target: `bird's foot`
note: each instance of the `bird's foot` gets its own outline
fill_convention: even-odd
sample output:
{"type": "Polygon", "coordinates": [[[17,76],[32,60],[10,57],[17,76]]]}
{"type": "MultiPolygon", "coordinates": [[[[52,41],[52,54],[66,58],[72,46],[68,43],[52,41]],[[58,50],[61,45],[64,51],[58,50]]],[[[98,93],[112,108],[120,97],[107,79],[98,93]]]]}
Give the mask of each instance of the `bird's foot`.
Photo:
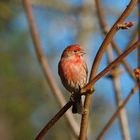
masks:
{"type": "Polygon", "coordinates": [[[74,93],[71,93],[70,100],[70,101],[75,102],[74,95],[74,93]]]}

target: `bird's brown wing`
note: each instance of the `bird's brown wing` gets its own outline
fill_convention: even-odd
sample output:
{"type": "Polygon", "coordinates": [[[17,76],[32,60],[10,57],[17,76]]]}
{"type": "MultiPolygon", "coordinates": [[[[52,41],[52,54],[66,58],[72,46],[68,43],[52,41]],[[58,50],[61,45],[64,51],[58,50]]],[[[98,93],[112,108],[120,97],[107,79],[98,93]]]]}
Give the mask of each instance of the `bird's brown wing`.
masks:
{"type": "Polygon", "coordinates": [[[86,72],[86,80],[87,82],[88,72],[88,68],[86,63],[85,61],[84,68],[86,72]]]}

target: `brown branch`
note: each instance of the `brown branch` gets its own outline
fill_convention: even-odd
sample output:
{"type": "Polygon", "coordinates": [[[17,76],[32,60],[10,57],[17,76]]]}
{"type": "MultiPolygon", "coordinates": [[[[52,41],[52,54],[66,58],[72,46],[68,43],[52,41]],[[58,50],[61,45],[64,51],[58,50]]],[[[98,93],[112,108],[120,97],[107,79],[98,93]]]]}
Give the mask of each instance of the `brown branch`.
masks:
{"type": "MultiPolygon", "coordinates": [[[[99,64],[104,53],[108,45],[117,31],[117,27],[119,23],[120,25],[129,15],[133,9],[137,2],[137,0],[131,0],[131,1],[125,10],[120,17],[113,26],[109,32],[106,36],[97,54],[93,63],[91,72],[89,81],[93,81],[92,80],[95,76],[97,72],[99,65],[99,64]]],[[[91,99],[92,95],[88,95],[88,97],[87,95],[85,99],[84,106],[85,110],[82,116],[81,122],[80,135],[80,140],[85,140],[87,135],[87,131],[89,115],[89,110],[91,102],[91,99]]],[[[88,87],[90,86],[85,86],[88,87]]]]}
{"type": "Polygon", "coordinates": [[[113,115],[106,125],[105,126],[101,132],[96,139],[97,140],[101,140],[101,139],[104,135],[106,132],[110,127],[120,113],[120,112],[125,106],[134,94],[135,93],[137,89],[137,84],[131,91],[127,97],[119,106],[117,110],[113,115]]]}
{"type": "MultiPolygon", "coordinates": [[[[89,83],[81,90],[81,95],[86,95],[87,93],[85,92],[89,90],[87,89],[91,89],[92,85],[94,85],[96,81],[97,81],[101,78],[115,66],[131,52],[135,49],[136,49],[136,46],[140,45],[140,40],[138,41],[137,41],[134,45],[129,48],[120,56],[115,60],[107,67],[100,73],[89,83]]],[[[71,101],[69,101],[54,117],[49,121],[45,127],[41,130],[39,134],[36,138],[36,140],[41,140],[51,127],[59,120],[68,109],[72,106],[73,102],[71,101]]],[[[75,101],[77,97],[77,95],[74,95],[73,98],[75,101]]]]}
{"type": "MultiPolygon", "coordinates": [[[[54,78],[52,73],[50,69],[46,58],[41,47],[41,43],[39,37],[39,35],[36,28],[35,22],[33,17],[32,10],[29,0],[22,0],[28,20],[33,41],[37,57],[44,73],[46,80],[47,80],[50,87],[53,92],[53,93],[57,100],[60,107],[63,107],[64,104],[66,104],[66,101],[58,86],[55,81],[55,78],[54,78]]],[[[79,132],[79,127],[72,114],[70,111],[68,111],[65,116],[68,123],[75,137],[77,137],[79,132]]]]}
{"type": "MultiPolygon", "coordinates": [[[[120,87],[120,81],[119,74],[120,76],[120,71],[119,67],[117,67],[113,69],[112,70],[114,74],[112,76],[112,81],[115,93],[115,98],[117,106],[119,106],[122,101],[122,97],[121,97],[122,95],[120,87]]],[[[123,108],[119,115],[119,121],[122,134],[124,140],[131,140],[130,134],[129,132],[128,121],[126,112],[125,108],[123,108]]],[[[101,4],[99,0],[95,0],[97,11],[101,28],[104,34],[106,35],[107,29],[107,25],[104,14],[102,5],[101,4]]],[[[111,42],[111,44],[112,46],[110,46],[107,48],[108,62],[109,63],[111,63],[113,61],[114,55],[113,57],[113,52],[112,47],[116,49],[116,51],[120,56],[121,52],[120,50],[117,46],[117,45],[113,39],[111,42]]],[[[130,75],[130,77],[131,75],[133,79],[134,77],[133,72],[126,61],[124,59],[122,62],[125,66],[125,67],[128,71],[130,75]]]]}

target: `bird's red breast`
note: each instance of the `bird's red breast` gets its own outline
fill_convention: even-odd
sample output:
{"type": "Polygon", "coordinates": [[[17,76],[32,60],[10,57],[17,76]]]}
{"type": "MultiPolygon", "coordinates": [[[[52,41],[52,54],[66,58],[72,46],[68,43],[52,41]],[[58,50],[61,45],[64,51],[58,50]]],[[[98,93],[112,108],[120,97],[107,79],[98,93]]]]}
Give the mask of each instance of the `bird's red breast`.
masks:
{"type": "MultiPolygon", "coordinates": [[[[72,49],[66,48],[68,49],[64,50],[63,54],[66,53],[64,54],[66,55],[62,55],[61,59],[59,63],[59,74],[62,82],[66,89],[71,92],[75,92],[79,90],[79,88],[83,87],[86,83],[87,79],[87,75],[88,71],[87,66],[84,60],[82,55],[79,53],[77,52],[76,54],[76,50],[74,53],[73,47],[72,45],[72,49]],[[70,52],[70,57],[69,55],[70,52]]],[[[79,49],[79,45],[77,51],[81,51],[83,49],[79,49]]]]}

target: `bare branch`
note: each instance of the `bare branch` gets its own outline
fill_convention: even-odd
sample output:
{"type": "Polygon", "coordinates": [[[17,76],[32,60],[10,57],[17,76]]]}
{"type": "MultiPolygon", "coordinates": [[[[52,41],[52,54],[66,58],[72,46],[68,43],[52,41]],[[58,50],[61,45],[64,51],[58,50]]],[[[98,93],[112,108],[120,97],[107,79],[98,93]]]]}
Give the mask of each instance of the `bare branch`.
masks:
{"type": "MultiPolygon", "coordinates": [[[[113,26],[109,32],[106,36],[96,56],[92,66],[92,70],[91,72],[89,81],[93,81],[92,80],[95,76],[98,70],[99,65],[102,57],[108,45],[111,41],[113,37],[117,31],[117,25],[123,23],[123,22],[129,15],[135,6],[137,2],[137,0],[131,0],[131,1],[125,10],[120,17],[113,26]]],[[[92,95],[88,95],[88,97],[87,95],[85,99],[84,106],[85,110],[82,116],[80,132],[80,140],[85,140],[87,135],[87,131],[89,115],[89,110],[91,102],[91,99],[92,95]]],[[[91,86],[90,83],[89,85],[91,86]]],[[[90,86],[85,86],[88,87],[90,86]]]]}
{"type": "MultiPolygon", "coordinates": [[[[33,17],[32,10],[29,0],[22,0],[28,20],[33,41],[34,45],[38,60],[39,60],[41,66],[44,73],[45,77],[48,82],[49,86],[50,86],[52,91],[53,91],[53,93],[57,100],[60,107],[63,107],[64,104],[66,104],[66,101],[58,86],[55,81],[55,78],[54,78],[52,73],[50,69],[46,58],[41,47],[41,43],[39,37],[39,35],[36,28],[35,22],[33,17]]],[[[77,123],[73,117],[72,113],[69,111],[68,111],[65,116],[68,123],[71,128],[73,133],[75,137],[77,137],[79,132],[79,127],[77,123]]]]}

